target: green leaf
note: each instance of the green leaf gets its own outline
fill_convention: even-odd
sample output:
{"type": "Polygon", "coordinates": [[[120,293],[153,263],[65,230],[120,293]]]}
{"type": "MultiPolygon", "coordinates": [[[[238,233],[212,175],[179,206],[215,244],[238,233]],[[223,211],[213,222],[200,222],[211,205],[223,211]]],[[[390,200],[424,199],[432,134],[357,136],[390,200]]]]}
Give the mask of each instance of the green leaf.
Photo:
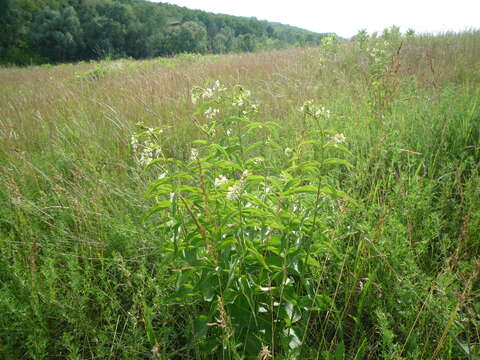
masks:
{"type": "Polygon", "coordinates": [[[178,188],[179,193],[180,192],[185,192],[194,194],[198,195],[202,193],[200,189],[197,187],[190,186],[184,185],[180,186],[178,188]]]}
{"type": "Polygon", "coordinates": [[[335,360],[343,360],[345,356],[345,346],[343,342],[339,342],[341,343],[337,344],[335,352],[335,360]]]}
{"type": "Polygon", "coordinates": [[[270,269],[265,260],[264,256],[261,254],[254,248],[249,247],[248,250],[249,252],[253,254],[262,267],[268,271],[270,271],[270,269]]]}
{"type": "Polygon", "coordinates": [[[302,186],[296,187],[282,194],[282,195],[287,196],[295,194],[308,193],[312,194],[316,194],[318,190],[316,186],[309,185],[306,185],[302,186]]]}
{"type": "Polygon", "coordinates": [[[195,318],[193,329],[194,327],[194,336],[200,338],[202,338],[206,336],[209,326],[208,328],[208,323],[210,322],[209,318],[205,315],[197,315],[196,320],[195,318]]]}
{"type": "Polygon", "coordinates": [[[160,201],[158,202],[150,208],[146,215],[148,217],[157,212],[165,209],[170,208],[171,204],[172,203],[168,200],[164,200],[166,201],[160,201]]]}
{"type": "Polygon", "coordinates": [[[249,152],[255,149],[264,145],[265,145],[265,142],[263,141],[258,141],[251,145],[246,148],[246,152],[249,152]]]}
{"type": "Polygon", "coordinates": [[[354,166],[347,161],[347,160],[335,158],[330,158],[323,161],[323,164],[328,165],[343,165],[347,167],[352,167],[354,166]]]}

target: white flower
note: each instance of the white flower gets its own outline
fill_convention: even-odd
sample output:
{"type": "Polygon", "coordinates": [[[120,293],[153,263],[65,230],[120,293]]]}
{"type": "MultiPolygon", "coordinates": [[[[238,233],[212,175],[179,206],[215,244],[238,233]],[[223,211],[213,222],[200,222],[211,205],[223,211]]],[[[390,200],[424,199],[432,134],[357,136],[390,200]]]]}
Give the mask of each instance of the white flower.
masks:
{"type": "Polygon", "coordinates": [[[241,191],[241,189],[238,182],[232,186],[229,187],[228,192],[226,196],[226,199],[230,201],[237,198],[241,191]]]}
{"type": "Polygon", "coordinates": [[[313,100],[308,100],[304,102],[302,106],[300,106],[299,111],[301,112],[308,111],[309,109],[313,104],[313,100]]]}
{"type": "Polygon", "coordinates": [[[337,134],[330,139],[336,144],[340,144],[345,142],[346,138],[342,132],[341,134],[337,134]]]}
{"type": "Polygon", "coordinates": [[[138,148],[139,143],[138,141],[138,137],[137,139],[136,135],[132,135],[131,138],[131,144],[134,151],[136,152],[138,148]]]}
{"type": "Polygon", "coordinates": [[[207,89],[204,89],[202,96],[204,99],[208,98],[212,98],[214,96],[214,92],[213,89],[209,88],[205,88],[207,89]]]}
{"type": "Polygon", "coordinates": [[[244,99],[242,97],[238,97],[234,99],[232,103],[233,106],[237,106],[240,107],[244,105],[244,99]]]}
{"type": "Polygon", "coordinates": [[[211,119],[219,113],[219,109],[214,108],[210,107],[205,110],[204,114],[207,119],[211,119]]]}
{"type": "Polygon", "coordinates": [[[145,147],[140,155],[139,164],[143,166],[147,166],[149,163],[153,161],[153,149],[149,147],[145,147]]]}
{"type": "Polygon", "coordinates": [[[218,187],[222,185],[223,185],[228,182],[228,177],[227,179],[224,175],[220,175],[217,179],[216,177],[214,183],[216,187],[218,187]]]}
{"type": "Polygon", "coordinates": [[[153,128],[149,128],[148,127],[147,132],[149,135],[153,135],[154,131],[154,129],[153,128]]]}
{"type": "Polygon", "coordinates": [[[226,131],[227,136],[231,136],[232,134],[232,129],[228,128],[226,131]]]}
{"type": "Polygon", "coordinates": [[[246,184],[246,178],[249,174],[249,170],[245,170],[242,174],[242,176],[239,181],[238,181],[232,186],[228,187],[228,192],[226,196],[226,199],[230,201],[237,199],[243,190],[246,184]]]}
{"type": "Polygon", "coordinates": [[[199,151],[195,148],[192,148],[191,150],[190,161],[194,161],[198,160],[199,155],[199,151]]]}
{"type": "Polygon", "coordinates": [[[331,114],[330,110],[326,108],[323,106],[322,106],[314,111],[314,116],[318,118],[322,116],[326,118],[330,118],[331,114]]]}
{"type": "Polygon", "coordinates": [[[285,156],[290,157],[293,152],[294,151],[290,148],[289,147],[285,148],[284,152],[285,156]]]}
{"type": "Polygon", "coordinates": [[[219,80],[216,80],[214,85],[214,89],[219,92],[223,92],[227,90],[227,88],[221,86],[221,84],[219,80]]]}

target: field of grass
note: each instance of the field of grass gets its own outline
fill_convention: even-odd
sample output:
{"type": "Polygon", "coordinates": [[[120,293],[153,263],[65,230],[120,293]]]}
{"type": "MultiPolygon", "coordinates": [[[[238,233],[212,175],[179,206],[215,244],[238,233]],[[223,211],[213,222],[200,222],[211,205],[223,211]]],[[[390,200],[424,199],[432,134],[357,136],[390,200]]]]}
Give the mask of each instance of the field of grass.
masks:
{"type": "Polygon", "coordinates": [[[480,359],[480,32],[408,37],[389,31],[382,37],[359,37],[356,42],[325,43],[323,48],[215,56],[184,55],[171,59],[71,64],[25,68],[0,68],[0,359],[19,359],[480,359]]]}

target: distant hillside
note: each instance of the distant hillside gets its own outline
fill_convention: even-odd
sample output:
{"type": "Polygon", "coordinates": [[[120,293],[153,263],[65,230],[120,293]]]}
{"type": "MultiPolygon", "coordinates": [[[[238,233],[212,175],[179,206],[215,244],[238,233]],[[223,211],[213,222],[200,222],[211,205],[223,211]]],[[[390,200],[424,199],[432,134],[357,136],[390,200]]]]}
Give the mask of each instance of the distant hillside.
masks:
{"type": "Polygon", "coordinates": [[[164,3],[152,3],[142,0],[0,0],[0,63],[28,64],[32,63],[63,62],[94,59],[127,57],[140,58],[171,55],[188,52],[197,53],[213,53],[246,52],[259,50],[276,49],[294,46],[307,46],[316,45],[324,35],[287,25],[259,20],[253,17],[243,17],[215,14],[164,3]]]}

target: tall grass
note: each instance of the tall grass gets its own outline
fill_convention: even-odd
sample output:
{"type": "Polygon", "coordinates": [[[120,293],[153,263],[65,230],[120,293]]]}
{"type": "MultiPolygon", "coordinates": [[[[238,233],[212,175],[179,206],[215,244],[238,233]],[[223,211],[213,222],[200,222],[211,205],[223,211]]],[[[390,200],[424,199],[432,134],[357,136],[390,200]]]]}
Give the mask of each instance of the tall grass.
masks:
{"type": "MultiPolygon", "coordinates": [[[[0,356],[6,359],[41,358],[152,358],[171,359],[218,358],[418,359],[477,359],[480,355],[480,176],[480,36],[478,32],[404,38],[392,31],[381,38],[369,38],[328,48],[200,57],[186,56],[165,60],[103,62],[45,67],[0,69],[0,248],[0,356]],[[191,100],[191,89],[218,80],[226,87],[250,89],[259,112],[249,117],[251,132],[240,131],[235,139],[222,135],[229,128],[218,125],[214,137],[198,128],[209,123],[191,100]],[[145,216],[162,195],[151,188],[163,171],[158,163],[145,171],[130,143],[140,121],[142,128],[164,129],[155,136],[166,158],[175,159],[180,170],[192,177],[176,185],[198,185],[200,193],[179,203],[177,210],[160,201],[156,215],[145,216]],[[251,204],[275,211],[257,224],[259,212],[244,213],[254,227],[271,226],[272,236],[290,244],[288,256],[258,241],[257,232],[247,239],[241,226],[220,227],[230,208],[207,210],[211,201],[227,201],[226,193],[241,180],[245,169],[245,190],[251,204]],[[264,137],[266,127],[274,122],[268,140],[278,145],[224,158],[209,158],[203,141],[226,147],[238,138],[245,147],[264,137]],[[214,241],[213,231],[242,243],[227,255],[225,244],[214,242],[210,254],[204,241],[214,241]],[[170,220],[181,223],[180,250],[172,247],[174,230],[160,226],[170,220]],[[324,163],[319,174],[300,165],[312,160],[321,163],[333,157],[343,160],[336,165],[324,163]],[[292,176],[290,186],[302,188],[296,195],[278,185],[283,170],[292,176]],[[248,159],[264,157],[262,168],[247,168],[248,159]],[[233,287],[230,277],[240,284],[260,280],[259,286],[233,287]],[[251,202],[262,198],[267,181],[272,195],[263,199],[264,205],[251,202]],[[290,281],[279,281],[273,271],[278,267],[290,281]],[[334,145],[333,135],[344,134],[346,143],[334,145]],[[216,188],[214,181],[222,175],[231,181],[216,188]],[[190,163],[191,147],[199,148],[199,158],[190,163]],[[330,116],[313,114],[322,107],[330,111],[330,116]],[[241,160],[229,170],[223,161],[241,160]],[[217,160],[216,173],[204,163],[217,160]],[[323,192],[308,194],[310,184],[323,192]],[[215,251],[226,259],[215,264],[215,251]],[[214,273],[220,266],[230,278],[214,273]],[[212,257],[204,268],[198,259],[212,257]],[[301,303],[306,297],[316,305],[301,303]],[[372,55],[373,47],[384,51],[372,55]],[[153,198],[143,196],[149,188],[153,198]],[[263,186],[255,176],[264,176],[263,186]],[[240,258],[238,271],[232,265],[240,258]]],[[[218,123],[233,115],[223,104],[218,123]]]]}

